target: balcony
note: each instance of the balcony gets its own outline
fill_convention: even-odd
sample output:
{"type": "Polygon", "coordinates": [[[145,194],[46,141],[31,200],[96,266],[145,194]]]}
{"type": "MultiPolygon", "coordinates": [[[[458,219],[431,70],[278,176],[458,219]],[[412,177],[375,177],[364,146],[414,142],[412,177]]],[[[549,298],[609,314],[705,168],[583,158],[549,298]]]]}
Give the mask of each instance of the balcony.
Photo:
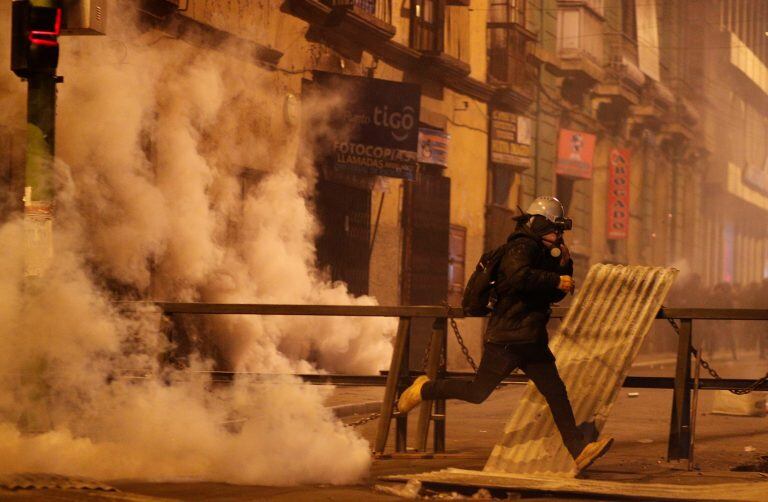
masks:
{"type": "Polygon", "coordinates": [[[640,94],[646,79],[645,75],[631,59],[617,52],[612,55],[609,65],[606,70],[606,76],[604,81],[595,87],[595,94],[600,97],[608,97],[613,101],[615,105],[622,106],[637,105],[639,102],[640,94]]]}
{"type": "Polygon", "coordinates": [[[584,77],[588,80],[599,81],[604,78],[603,67],[605,63],[604,46],[603,19],[595,9],[598,5],[593,5],[587,2],[560,1],[558,12],[558,30],[557,47],[562,69],[575,75],[584,77]]]}
{"type": "Polygon", "coordinates": [[[488,23],[488,30],[490,45],[488,52],[488,75],[489,83],[496,85],[515,95],[514,97],[524,105],[526,101],[532,100],[534,95],[534,76],[532,68],[528,63],[529,44],[535,41],[537,37],[517,23],[488,23]]]}
{"type": "Polygon", "coordinates": [[[322,2],[334,9],[343,10],[349,10],[356,13],[361,14],[367,17],[371,17],[390,25],[392,24],[392,5],[391,0],[327,0],[322,2]]]}

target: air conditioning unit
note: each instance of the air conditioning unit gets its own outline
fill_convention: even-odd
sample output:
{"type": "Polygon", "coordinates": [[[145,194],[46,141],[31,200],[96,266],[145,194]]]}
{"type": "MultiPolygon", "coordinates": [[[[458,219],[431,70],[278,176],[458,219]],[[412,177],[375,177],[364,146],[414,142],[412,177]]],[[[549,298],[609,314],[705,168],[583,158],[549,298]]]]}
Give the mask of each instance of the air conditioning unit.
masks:
{"type": "Polygon", "coordinates": [[[63,14],[61,35],[106,35],[107,0],[62,0],[62,12],[63,14]]]}

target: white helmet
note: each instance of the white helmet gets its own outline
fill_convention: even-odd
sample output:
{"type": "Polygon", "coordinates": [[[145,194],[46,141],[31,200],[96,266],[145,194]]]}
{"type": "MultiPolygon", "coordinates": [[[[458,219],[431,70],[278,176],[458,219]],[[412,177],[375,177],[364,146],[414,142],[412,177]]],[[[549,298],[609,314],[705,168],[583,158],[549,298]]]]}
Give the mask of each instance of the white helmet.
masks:
{"type": "Polygon", "coordinates": [[[540,215],[544,217],[562,231],[572,229],[572,220],[565,218],[563,205],[557,198],[550,196],[540,196],[533,201],[527,210],[527,214],[532,215],[540,215]]]}
{"type": "Polygon", "coordinates": [[[541,215],[553,223],[559,218],[564,218],[564,209],[561,203],[557,198],[550,196],[540,196],[535,199],[528,208],[527,213],[533,215],[541,215]]]}

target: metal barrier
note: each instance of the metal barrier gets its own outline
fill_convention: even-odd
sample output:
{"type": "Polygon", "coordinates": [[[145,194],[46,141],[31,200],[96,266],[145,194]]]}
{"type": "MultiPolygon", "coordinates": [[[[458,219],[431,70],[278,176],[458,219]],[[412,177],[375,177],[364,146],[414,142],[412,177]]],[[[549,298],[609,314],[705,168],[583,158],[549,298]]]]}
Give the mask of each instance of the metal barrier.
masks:
{"type": "MultiPolygon", "coordinates": [[[[472,373],[446,372],[447,320],[466,317],[460,308],[444,306],[354,306],[247,304],[183,303],[154,302],[166,315],[183,314],[210,315],[290,315],[313,316],[398,317],[399,321],[390,367],[385,379],[381,376],[327,375],[301,375],[304,379],[314,383],[336,383],[350,385],[386,385],[374,447],[374,454],[384,454],[392,419],[395,419],[395,452],[406,452],[408,416],[395,411],[395,404],[400,393],[410,385],[413,377],[422,373],[410,371],[407,365],[411,322],[412,318],[434,318],[425,373],[431,378],[472,378],[472,373]]],[[[692,345],[693,320],[768,320],[768,309],[752,309],[663,308],[657,315],[657,319],[680,320],[676,368],[674,377],[644,377],[628,376],[624,382],[623,387],[673,389],[672,411],[668,444],[668,456],[669,460],[692,459],[693,449],[693,434],[691,428],[691,393],[699,390],[736,389],[768,390],[768,383],[739,379],[696,379],[695,384],[691,377],[691,356],[696,352],[692,345]]],[[[426,452],[430,422],[433,422],[433,452],[440,453],[445,451],[445,431],[446,405],[444,400],[422,402],[418,413],[415,451],[426,452]]],[[[567,308],[552,308],[552,318],[563,318],[567,312],[567,308]]],[[[525,382],[526,377],[513,375],[504,383],[525,382]]],[[[124,302],[130,304],[139,304],[143,302],[124,302]]]]}
{"type": "MultiPolygon", "coordinates": [[[[755,390],[768,390],[768,386],[764,381],[761,385],[753,386],[750,381],[730,379],[698,379],[698,372],[694,383],[691,378],[691,358],[695,351],[692,344],[693,332],[693,320],[768,320],[768,309],[720,309],[698,308],[668,308],[660,310],[657,319],[674,319],[680,321],[680,327],[675,329],[678,333],[678,347],[673,392],[672,412],[668,445],[668,460],[687,459],[690,467],[693,459],[694,435],[691,426],[692,419],[691,393],[703,389],[721,388],[712,384],[718,383],[728,389],[743,389],[751,387],[755,390]]],[[[694,406],[693,413],[697,412],[694,406]]]]}
{"type": "MultiPolygon", "coordinates": [[[[406,452],[408,415],[395,412],[395,403],[401,392],[410,385],[412,375],[407,363],[408,357],[411,320],[415,318],[434,318],[426,373],[432,379],[446,375],[447,318],[463,318],[462,309],[445,306],[410,306],[404,307],[370,306],[287,305],[183,303],[172,303],[156,302],[157,306],[167,315],[180,314],[214,315],[223,314],[258,315],[348,316],[397,317],[399,321],[390,367],[386,377],[385,390],[374,448],[375,453],[380,454],[384,452],[392,420],[395,419],[395,448],[397,452],[406,452]]],[[[445,452],[445,400],[423,402],[418,413],[416,451],[426,451],[429,421],[434,422],[433,448],[435,452],[445,452]],[[434,414],[432,408],[434,402],[434,414]]]]}

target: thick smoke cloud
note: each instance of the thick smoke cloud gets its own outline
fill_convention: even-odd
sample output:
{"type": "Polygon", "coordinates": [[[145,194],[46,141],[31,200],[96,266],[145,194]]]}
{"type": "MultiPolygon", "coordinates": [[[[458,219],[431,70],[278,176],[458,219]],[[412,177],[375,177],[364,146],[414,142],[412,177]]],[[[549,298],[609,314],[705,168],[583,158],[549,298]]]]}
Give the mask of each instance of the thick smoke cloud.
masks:
{"type": "MultiPolygon", "coordinates": [[[[165,335],[168,322],[150,308],[138,313],[114,303],[115,299],[274,303],[375,304],[374,298],[353,298],[342,284],[330,284],[316,268],[314,242],[320,229],[310,207],[314,181],[308,146],[314,142],[282,119],[283,77],[211,50],[201,50],[153,31],[142,33],[126,28],[102,38],[68,38],[63,42],[60,71],[67,79],[59,91],[56,254],[47,277],[32,283],[23,276],[23,224],[16,220],[0,226],[0,319],[0,472],[43,471],[107,478],[177,479],[190,478],[256,483],[351,482],[364,476],[371,460],[367,443],[341,424],[323,407],[324,393],[289,376],[238,380],[227,386],[212,386],[207,372],[215,368],[264,373],[315,372],[372,373],[386,366],[391,352],[392,320],[237,316],[185,320],[194,349],[188,356],[189,369],[177,370],[161,361],[173,347],[165,335]]],[[[322,116],[334,102],[303,102],[304,116],[322,116]]],[[[24,102],[7,74],[0,77],[0,89],[16,89],[4,102],[24,102]]],[[[132,25],[112,16],[111,28],[132,25]]],[[[9,23],[7,4],[0,11],[1,22],[9,23]]],[[[16,112],[0,119],[13,124],[16,112]]]]}

